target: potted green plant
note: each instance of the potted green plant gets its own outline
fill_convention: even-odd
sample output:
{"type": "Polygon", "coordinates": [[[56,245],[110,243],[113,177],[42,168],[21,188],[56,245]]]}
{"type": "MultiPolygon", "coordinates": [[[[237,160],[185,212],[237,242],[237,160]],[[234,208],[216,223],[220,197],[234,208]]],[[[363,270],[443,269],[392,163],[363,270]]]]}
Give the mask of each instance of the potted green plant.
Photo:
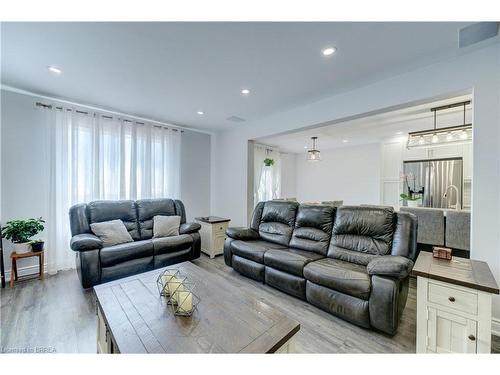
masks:
{"type": "Polygon", "coordinates": [[[404,194],[405,193],[401,194],[400,195],[401,200],[406,201],[408,207],[418,207],[421,197],[418,195],[410,196],[412,195],[404,194]]]}
{"type": "Polygon", "coordinates": [[[33,252],[39,252],[43,250],[44,246],[44,241],[40,239],[38,239],[30,241],[31,247],[33,252]]]}
{"type": "Polygon", "coordinates": [[[17,253],[25,253],[32,250],[32,246],[30,242],[30,238],[43,231],[45,222],[41,217],[37,219],[34,218],[22,220],[16,220],[8,221],[2,231],[1,236],[12,242],[14,246],[14,251],[17,253]]]}
{"type": "Polygon", "coordinates": [[[266,158],[264,161],[264,165],[267,167],[272,167],[270,166],[274,165],[274,160],[270,158],[266,158]]]}

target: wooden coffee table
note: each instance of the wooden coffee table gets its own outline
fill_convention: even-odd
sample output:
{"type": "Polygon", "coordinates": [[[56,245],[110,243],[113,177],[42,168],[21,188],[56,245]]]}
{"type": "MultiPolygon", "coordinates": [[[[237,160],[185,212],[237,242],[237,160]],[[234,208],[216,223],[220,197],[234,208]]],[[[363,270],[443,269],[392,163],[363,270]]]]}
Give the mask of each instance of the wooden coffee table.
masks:
{"type": "Polygon", "coordinates": [[[163,297],[159,296],[156,281],[163,268],[96,286],[94,289],[97,300],[98,329],[97,336],[97,353],[260,353],[291,352],[293,343],[293,337],[300,329],[299,323],[289,318],[279,311],[256,299],[248,296],[226,279],[219,275],[215,275],[190,262],[184,262],[167,268],[180,270],[188,276],[189,280],[196,283],[196,294],[202,299],[192,317],[175,316],[163,297]]]}

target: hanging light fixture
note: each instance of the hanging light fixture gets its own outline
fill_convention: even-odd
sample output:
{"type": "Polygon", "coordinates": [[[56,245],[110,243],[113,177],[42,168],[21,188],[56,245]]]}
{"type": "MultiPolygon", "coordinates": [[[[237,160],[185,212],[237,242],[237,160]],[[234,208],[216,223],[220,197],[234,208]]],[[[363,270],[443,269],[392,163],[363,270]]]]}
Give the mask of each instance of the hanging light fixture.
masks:
{"type": "Polygon", "coordinates": [[[471,100],[438,107],[431,108],[431,110],[434,114],[434,129],[412,132],[408,133],[407,149],[413,148],[439,146],[447,144],[468,143],[472,141],[472,123],[466,123],[466,106],[471,103],[471,100]],[[448,109],[457,107],[459,106],[463,106],[463,124],[461,125],[439,128],[437,128],[437,112],[448,109]]]}
{"type": "Polygon", "coordinates": [[[310,161],[320,161],[320,151],[316,149],[316,140],[319,138],[315,136],[310,138],[313,140],[312,141],[312,149],[311,149],[307,151],[307,160],[310,161]]]}

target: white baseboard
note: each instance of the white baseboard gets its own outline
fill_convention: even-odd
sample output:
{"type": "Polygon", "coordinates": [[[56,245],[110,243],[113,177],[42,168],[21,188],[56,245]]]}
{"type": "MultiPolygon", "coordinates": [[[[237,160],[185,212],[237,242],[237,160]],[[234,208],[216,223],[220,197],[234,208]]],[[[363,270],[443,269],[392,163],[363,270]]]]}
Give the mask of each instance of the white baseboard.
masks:
{"type": "MultiPolygon", "coordinates": [[[[28,266],[22,267],[18,267],[18,277],[20,277],[37,274],[39,270],[39,265],[37,264],[35,265],[28,266]]],[[[10,280],[11,271],[10,269],[5,271],[5,278],[7,284],[10,280]]],[[[44,274],[47,274],[47,264],[45,264],[44,267],[44,274]]]]}
{"type": "Polygon", "coordinates": [[[492,325],[491,330],[492,328],[492,334],[496,336],[500,337],[500,319],[496,318],[492,318],[492,325]]]}

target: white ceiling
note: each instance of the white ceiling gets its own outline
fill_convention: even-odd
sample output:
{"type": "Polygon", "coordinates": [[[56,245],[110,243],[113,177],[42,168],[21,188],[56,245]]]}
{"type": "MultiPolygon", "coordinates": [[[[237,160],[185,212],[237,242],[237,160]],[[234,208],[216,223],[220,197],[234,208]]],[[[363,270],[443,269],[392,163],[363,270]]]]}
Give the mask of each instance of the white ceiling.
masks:
{"type": "Polygon", "coordinates": [[[469,23],[172,23],[3,23],[1,35],[2,83],[29,91],[145,117],[208,130],[224,129],[233,126],[245,126],[245,122],[237,123],[225,120],[232,115],[251,121],[276,111],[302,104],[448,57],[465,52],[457,48],[457,30],[469,23]],[[337,53],[327,58],[321,54],[322,48],[331,45],[338,47],[337,53]],[[48,64],[63,68],[63,74],[55,76],[47,71],[48,64]],[[241,88],[249,88],[252,92],[247,98],[240,94],[241,88]],[[205,111],[205,116],[196,115],[197,110],[205,111]]]}
{"type": "MultiPolygon", "coordinates": [[[[311,136],[318,136],[316,148],[320,150],[325,150],[380,142],[390,138],[405,141],[409,132],[414,131],[432,129],[434,125],[433,114],[429,108],[470,100],[471,96],[460,96],[402,109],[378,114],[357,119],[291,133],[267,137],[255,140],[260,143],[278,148],[282,151],[293,153],[305,153],[306,149],[312,146],[311,136]]],[[[459,125],[463,124],[463,106],[438,112],[436,124],[440,127],[459,125]]],[[[472,112],[473,104],[466,106],[466,123],[472,123],[472,112]]]]}

